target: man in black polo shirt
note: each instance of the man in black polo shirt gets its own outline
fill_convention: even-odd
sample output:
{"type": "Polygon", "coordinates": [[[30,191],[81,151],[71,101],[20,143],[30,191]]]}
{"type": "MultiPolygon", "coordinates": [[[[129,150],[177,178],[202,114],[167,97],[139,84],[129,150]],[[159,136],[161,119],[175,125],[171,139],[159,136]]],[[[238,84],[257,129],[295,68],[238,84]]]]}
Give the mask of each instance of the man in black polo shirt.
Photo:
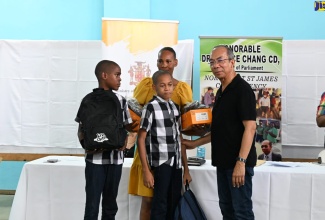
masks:
{"type": "Polygon", "coordinates": [[[212,114],[212,119],[211,132],[205,136],[193,141],[184,140],[183,144],[189,149],[205,144],[211,141],[212,165],[217,167],[217,177],[219,200],[219,205],[224,219],[254,219],[253,207],[251,198],[252,194],[252,178],[254,174],[253,168],[256,164],[256,150],[254,140],[256,125],[256,102],[254,93],[249,84],[241,78],[241,76],[234,71],[235,62],[233,53],[231,49],[222,45],[214,47],[210,56],[210,67],[213,73],[221,81],[221,86],[217,92],[212,114]]]}

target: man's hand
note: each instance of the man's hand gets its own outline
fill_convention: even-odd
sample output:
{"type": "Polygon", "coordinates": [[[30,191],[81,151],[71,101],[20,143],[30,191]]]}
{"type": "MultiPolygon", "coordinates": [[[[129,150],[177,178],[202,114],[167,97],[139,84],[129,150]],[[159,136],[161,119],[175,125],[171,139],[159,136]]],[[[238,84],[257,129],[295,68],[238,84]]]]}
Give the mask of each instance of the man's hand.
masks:
{"type": "Polygon", "coordinates": [[[240,161],[237,161],[235,166],[234,169],[232,176],[232,181],[233,187],[237,187],[238,188],[243,185],[245,184],[245,163],[240,161]]]}

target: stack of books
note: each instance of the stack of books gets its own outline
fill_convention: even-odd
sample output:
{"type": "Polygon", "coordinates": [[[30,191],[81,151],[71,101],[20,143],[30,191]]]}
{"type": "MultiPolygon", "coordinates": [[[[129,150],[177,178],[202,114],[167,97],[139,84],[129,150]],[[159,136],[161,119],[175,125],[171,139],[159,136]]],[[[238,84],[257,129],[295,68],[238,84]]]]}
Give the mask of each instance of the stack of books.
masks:
{"type": "Polygon", "coordinates": [[[207,161],[203,158],[199,157],[188,157],[188,160],[187,161],[189,166],[200,166],[206,162],[207,161]]]}

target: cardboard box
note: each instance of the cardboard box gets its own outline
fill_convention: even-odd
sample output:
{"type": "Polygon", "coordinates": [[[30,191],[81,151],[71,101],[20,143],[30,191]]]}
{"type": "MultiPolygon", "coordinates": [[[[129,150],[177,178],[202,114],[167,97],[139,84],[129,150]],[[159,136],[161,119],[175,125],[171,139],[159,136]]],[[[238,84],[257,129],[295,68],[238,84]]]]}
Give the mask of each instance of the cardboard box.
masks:
{"type": "Polygon", "coordinates": [[[207,108],[205,109],[199,109],[191,110],[181,115],[182,129],[183,131],[190,130],[191,130],[193,124],[194,125],[198,125],[211,124],[212,120],[212,110],[211,108],[207,108]]]}

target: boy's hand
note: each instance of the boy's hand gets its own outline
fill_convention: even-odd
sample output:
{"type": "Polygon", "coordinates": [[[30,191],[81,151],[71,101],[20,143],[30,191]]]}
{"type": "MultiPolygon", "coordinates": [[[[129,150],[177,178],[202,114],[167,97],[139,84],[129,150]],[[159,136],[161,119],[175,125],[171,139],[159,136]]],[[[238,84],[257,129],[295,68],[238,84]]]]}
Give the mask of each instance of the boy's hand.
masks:
{"type": "Polygon", "coordinates": [[[183,182],[184,186],[186,184],[186,180],[189,184],[192,180],[192,178],[190,174],[188,169],[186,170],[184,170],[183,178],[183,182]]]}
{"type": "Polygon", "coordinates": [[[124,151],[126,149],[126,145],[124,145],[124,146],[118,149],[118,151],[124,151]]]}
{"type": "Polygon", "coordinates": [[[235,187],[239,188],[239,187],[244,185],[245,183],[245,164],[243,162],[237,161],[233,171],[232,177],[232,181],[233,187],[235,187]]]}
{"type": "Polygon", "coordinates": [[[146,171],[143,171],[143,180],[144,186],[149,187],[147,188],[152,188],[153,190],[154,186],[154,179],[152,173],[151,174],[150,170],[146,171]]]}
{"type": "Polygon", "coordinates": [[[196,148],[196,144],[195,146],[194,141],[185,139],[183,139],[182,142],[183,145],[185,145],[186,149],[192,149],[196,148]]]}
{"type": "Polygon", "coordinates": [[[132,123],[125,126],[126,130],[130,132],[138,132],[140,125],[140,121],[133,121],[132,123]]]}
{"type": "Polygon", "coordinates": [[[137,133],[135,132],[129,132],[127,142],[126,149],[129,149],[134,146],[137,138],[137,133]]]}

